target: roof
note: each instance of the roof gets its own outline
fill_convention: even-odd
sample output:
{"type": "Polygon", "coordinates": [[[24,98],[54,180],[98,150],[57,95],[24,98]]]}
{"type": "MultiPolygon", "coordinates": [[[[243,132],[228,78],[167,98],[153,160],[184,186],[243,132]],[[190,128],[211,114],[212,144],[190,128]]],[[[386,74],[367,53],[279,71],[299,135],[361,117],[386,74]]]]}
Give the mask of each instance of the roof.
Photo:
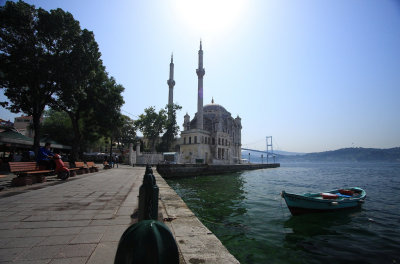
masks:
{"type": "Polygon", "coordinates": [[[222,105],[216,104],[212,103],[214,104],[208,104],[203,107],[203,112],[210,111],[215,112],[220,111],[224,113],[229,113],[222,105]]]}
{"type": "MultiPolygon", "coordinates": [[[[32,138],[28,137],[17,132],[12,130],[6,130],[0,133],[0,143],[13,144],[11,145],[18,146],[23,146],[27,147],[33,146],[34,142],[32,138]]],[[[63,145],[58,143],[54,141],[50,141],[50,144],[51,142],[53,148],[62,149],[71,149],[71,147],[69,146],[63,145]]],[[[41,141],[39,145],[44,146],[45,142],[41,141]]]]}

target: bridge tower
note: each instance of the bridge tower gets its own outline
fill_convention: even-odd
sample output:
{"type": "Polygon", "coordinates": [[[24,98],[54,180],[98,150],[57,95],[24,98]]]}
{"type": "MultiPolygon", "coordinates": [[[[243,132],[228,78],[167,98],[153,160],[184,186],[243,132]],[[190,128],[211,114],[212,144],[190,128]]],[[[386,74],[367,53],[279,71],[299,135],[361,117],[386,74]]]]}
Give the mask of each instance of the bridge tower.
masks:
{"type": "Polygon", "coordinates": [[[266,139],[266,146],[267,158],[267,162],[268,164],[268,159],[270,155],[274,158],[274,163],[275,161],[275,156],[273,152],[273,149],[272,136],[267,136],[266,139]]]}

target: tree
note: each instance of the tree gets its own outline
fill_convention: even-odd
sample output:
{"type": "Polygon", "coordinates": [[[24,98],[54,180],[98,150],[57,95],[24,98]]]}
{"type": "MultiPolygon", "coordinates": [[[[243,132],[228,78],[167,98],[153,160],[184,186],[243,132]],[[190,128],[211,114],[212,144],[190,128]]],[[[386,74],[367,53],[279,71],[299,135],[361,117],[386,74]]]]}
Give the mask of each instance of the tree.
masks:
{"type": "Polygon", "coordinates": [[[14,3],[10,1],[0,8],[0,87],[4,89],[11,105],[6,102],[0,102],[0,105],[4,106],[16,113],[21,111],[33,116],[33,124],[35,132],[34,145],[35,152],[38,148],[40,137],[40,118],[46,106],[50,105],[53,109],[65,111],[71,119],[74,137],[72,144],[72,159],[77,159],[83,142],[83,135],[96,136],[94,132],[103,132],[110,135],[113,127],[112,122],[120,116],[120,107],[124,102],[121,94],[124,89],[121,85],[116,84],[114,78],[108,76],[100,58],[100,53],[92,32],[85,29],[81,30],[79,22],[75,20],[71,14],[60,9],[52,10],[48,12],[42,9],[38,9],[21,1],[14,3]]]}
{"type": "Polygon", "coordinates": [[[110,137],[110,156],[112,153],[112,145],[114,136],[116,129],[121,126],[121,116],[120,107],[125,103],[121,95],[124,89],[122,85],[117,84],[114,78],[112,77],[107,79],[104,85],[98,87],[96,91],[92,90],[93,94],[90,94],[90,98],[94,98],[94,102],[95,102],[93,114],[98,122],[97,127],[102,134],[110,137]]]}
{"type": "Polygon", "coordinates": [[[52,139],[61,144],[70,146],[73,140],[73,131],[71,122],[69,116],[64,112],[51,109],[44,112],[44,118],[41,130],[43,135],[48,135],[52,139]]]}
{"type": "Polygon", "coordinates": [[[135,125],[143,134],[150,142],[151,146],[151,149],[154,153],[156,141],[161,133],[164,131],[165,124],[167,119],[167,115],[165,110],[161,109],[157,114],[154,107],[149,107],[144,110],[145,113],[140,115],[138,120],[134,122],[135,125]]]}
{"type": "Polygon", "coordinates": [[[5,5],[0,7],[0,86],[11,103],[2,102],[1,106],[5,106],[14,113],[23,112],[33,117],[34,138],[34,150],[38,151],[40,140],[40,118],[46,106],[52,99],[53,95],[58,87],[57,76],[60,63],[60,57],[70,52],[70,42],[79,26],[78,22],[73,20],[72,15],[59,9],[48,12],[40,8],[38,9],[21,1],[15,3],[8,0],[5,5]]]}
{"type": "Polygon", "coordinates": [[[175,138],[178,134],[179,130],[179,126],[177,125],[176,118],[176,111],[181,109],[182,107],[176,104],[171,104],[173,105],[168,105],[164,108],[167,110],[168,116],[167,120],[166,120],[164,128],[165,128],[165,131],[161,139],[161,142],[159,146],[159,151],[165,152],[170,151],[172,151],[172,145],[175,140],[175,138]]]}
{"type": "Polygon", "coordinates": [[[121,151],[122,151],[121,147],[125,145],[125,144],[134,143],[136,140],[136,130],[134,126],[134,121],[127,116],[125,115],[121,115],[119,122],[118,121],[119,125],[116,128],[114,135],[115,140],[120,148],[121,151]]]}
{"type": "Polygon", "coordinates": [[[71,44],[70,53],[60,55],[60,61],[62,72],[57,73],[57,77],[58,88],[55,92],[55,96],[51,102],[51,106],[56,109],[61,110],[67,113],[71,121],[74,136],[72,143],[71,160],[77,160],[81,150],[82,140],[82,132],[81,119],[91,114],[95,104],[92,98],[88,96],[92,90],[97,90],[106,83],[107,79],[104,68],[100,59],[100,53],[96,42],[93,33],[85,29],[81,31],[79,26],[71,44]]]}

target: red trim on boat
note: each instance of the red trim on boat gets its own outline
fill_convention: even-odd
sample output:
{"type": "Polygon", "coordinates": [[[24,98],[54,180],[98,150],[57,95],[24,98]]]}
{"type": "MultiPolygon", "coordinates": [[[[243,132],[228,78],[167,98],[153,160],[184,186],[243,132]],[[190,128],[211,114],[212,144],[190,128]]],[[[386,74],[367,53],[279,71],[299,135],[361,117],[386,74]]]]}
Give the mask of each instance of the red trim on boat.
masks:
{"type": "Polygon", "coordinates": [[[337,199],[339,196],[337,194],[327,193],[321,193],[321,195],[323,198],[324,199],[337,199]]]}

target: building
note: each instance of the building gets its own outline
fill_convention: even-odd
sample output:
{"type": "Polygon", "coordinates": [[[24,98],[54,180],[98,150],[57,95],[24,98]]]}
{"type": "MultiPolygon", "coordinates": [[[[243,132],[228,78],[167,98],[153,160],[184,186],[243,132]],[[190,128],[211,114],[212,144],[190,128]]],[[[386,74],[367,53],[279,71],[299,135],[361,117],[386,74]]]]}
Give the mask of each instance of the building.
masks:
{"type": "MultiPolygon", "coordinates": [[[[198,68],[196,71],[198,78],[198,97],[197,112],[191,121],[188,114],[184,115],[183,131],[181,131],[180,146],[180,163],[196,163],[219,164],[235,164],[240,162],[241,156],[241,119],[238,115],[235,119],[231,115],[223,106],[214,103],[214,99],[210,104],[203,106],[203,78],[205,74],[205,70],[203,67],[203,55],[202,44],[200,41],[200,48],[198,54],[198,68]]],[[[169,84],[176,84],[173,82],[173,62],[171,58],[170,71],[172,70],[172,76],[170,72],[169,84]]],[[[169,85],[171,95],[171,85],[169,85]]]]}
{"type": "MultiPolygon", "coordinates": [[[[14,128],[20,133],[28,137],[34,138],[33,121],[33,120],[32,116],[27,116],[21,115],[23,116],[17,117],[14,120],[14,128]]],[[[40,118],[40,123],[42,123],[43,119],[44,118],[40,118]]]]}

